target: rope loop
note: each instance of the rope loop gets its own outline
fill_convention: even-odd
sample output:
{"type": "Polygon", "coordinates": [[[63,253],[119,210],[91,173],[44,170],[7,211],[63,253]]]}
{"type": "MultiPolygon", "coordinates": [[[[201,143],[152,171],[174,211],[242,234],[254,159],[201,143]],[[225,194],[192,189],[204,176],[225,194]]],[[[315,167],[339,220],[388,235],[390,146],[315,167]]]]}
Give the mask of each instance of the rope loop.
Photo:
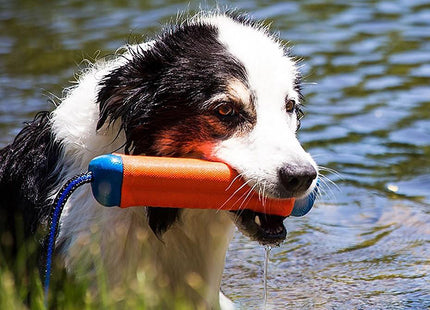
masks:
{"type": "Polygon", "coordinates": [[[52,264],[52,258],[54,250],[55,241],[57,237],[58,233],[59,219],[60,221],[61,214],[66,203],[71,194],[79,187],[84,184],[89,183],[93,180],[93,176],[91,172],[87,172],[76,176],[69,180],[62,188],[57,195],[54,201],[53,208],[50,215],[49,226],[49,233],[47,249],[44,279],[44,283],[45,305],[47,306],[49,288],[52,264]]]}

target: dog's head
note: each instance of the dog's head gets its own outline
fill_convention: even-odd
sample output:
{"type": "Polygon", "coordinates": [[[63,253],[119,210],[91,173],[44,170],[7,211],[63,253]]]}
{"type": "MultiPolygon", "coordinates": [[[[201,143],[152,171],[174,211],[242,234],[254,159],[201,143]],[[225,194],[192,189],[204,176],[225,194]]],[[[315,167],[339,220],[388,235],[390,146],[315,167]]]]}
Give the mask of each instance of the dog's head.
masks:
{"type": "MultiPolygon", "coordinates": [[[[300,77],[294,62],[280,42],[263,28],[240,16],[213,15],[197,17],[165,32],[162,36],[144,45],[131,46],[123,64],[108,74],[102,82],[98,98],[100,109],[99,129],[106,124],[120,120],[126,136],[126,153],[180,157],[193,157],[225,162],[238,171],[247,183],[263,197],[287,198],[304,196],[311,192],[315,185],[317,173],[316,165],[310,155],[304,151],[296,137],[302,115],[301,108],[300,77]]],[[[245,210],[235,213],[236,222],[242,232],[263,243],[277,243],[284,239],[286,234],[282,217],[265,215],[245,210]]],[[[149,224],[158,235],[162,233],[178,218],[179,210],[172,209],[148,208],[149,224]]]]}

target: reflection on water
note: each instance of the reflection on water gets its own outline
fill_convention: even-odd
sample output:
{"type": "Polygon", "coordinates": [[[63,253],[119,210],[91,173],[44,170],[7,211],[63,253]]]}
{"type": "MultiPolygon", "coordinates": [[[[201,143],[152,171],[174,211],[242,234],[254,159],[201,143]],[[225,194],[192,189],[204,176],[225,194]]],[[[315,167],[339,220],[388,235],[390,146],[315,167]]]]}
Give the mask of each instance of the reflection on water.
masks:
{"type": "MultiPolygon", "coordinates": [[[[301,58],[307,101],[307,116],[303,122],[300,139],[321,165],[339,173],[325,173],[337,186],[328,184],[322,201],[305,218],[292,218],[285,221],[289,231],[288,242],[270,252],[268,307],[295,309],[425,309],[430,306],[430,11],[430,0],[364,1],[355,2],[312,0],[308,1],[257,1],[219,2],[250,11],[255,18],[267,18],[283,39],[290,41],[293,53],[301,58]]],[[[101,1],[39,2],[21,1],[0,1],[0,145],[8,143],[26,120],[30,119],[38,110],[53,108],[47,99],[51,92],[59,97],[83,58],[90,59],[110,53],[123,44],[149,37],[158,31],[161,24],[175,18],[177,10],[198,9],[196,1],[136,1],[126,4],[121,0],[107,4],[101,1]]],[[[263,300],[262,265],[264,260],[264,249],[237,233],[230,248],[222,289],[244,309],[261,307],[263,300]]]]}

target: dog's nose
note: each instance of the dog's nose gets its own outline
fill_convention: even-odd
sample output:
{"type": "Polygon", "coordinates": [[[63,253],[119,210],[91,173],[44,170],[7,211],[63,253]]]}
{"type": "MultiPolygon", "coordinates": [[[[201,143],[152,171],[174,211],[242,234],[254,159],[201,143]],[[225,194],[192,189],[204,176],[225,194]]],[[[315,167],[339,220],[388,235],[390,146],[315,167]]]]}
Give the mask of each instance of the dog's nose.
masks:
{"type": "Polygon", "coordinates": [[[310,164],[302,165],[289,164],[285,164],[279,171],[279,176],[281,183],[287,192],[292,196],[299,196],[303,193],[309,188],[313,181],[317,176],[317,172],[315,168],[310,164]]]}

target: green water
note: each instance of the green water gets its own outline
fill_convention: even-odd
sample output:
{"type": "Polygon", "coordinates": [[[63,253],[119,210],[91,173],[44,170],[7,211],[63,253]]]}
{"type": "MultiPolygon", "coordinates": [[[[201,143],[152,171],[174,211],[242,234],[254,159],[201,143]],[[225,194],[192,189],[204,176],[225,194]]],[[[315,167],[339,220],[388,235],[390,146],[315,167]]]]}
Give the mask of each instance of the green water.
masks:
{"type": "MultiPolygon", "coordinates": [[[[329,168],[324,174],[337,185],[323,186],[324,194],[314,210],[304,218],[287,218],[288,240],[281,247],[272,249],[268,273],[268,309],[428,309],[430,305],[430,31],[430,0],[369,1],[313,1],[219,1],[220,6],[236,7],[249,12],[256,18],[265,18],[285,41],[290,41],[293,53],[302,59],[302,71],[305,78],[304,92],[307,98],[306,117],[303,121],[300,139],[321,166],[329,168]]],[[[40,110],[54,108],[47,100],[53,94],[61,97],[62,89],[69,85],[82,60],[112,53],[122,44],[152,37],[163,24],[175,18],[178,10],[196,10],[199,6],[198,1],[46,1],[0,0],[0,146],[8,143],[27,120],[40,110]]],[[[264,249],[237,233],[230,248],[222,286],[224,291],[242,309],[260,309],[263,304],[263,271],[264,249]]],[[[211,8],[212,1],[202,6],[211,8]]]]}

